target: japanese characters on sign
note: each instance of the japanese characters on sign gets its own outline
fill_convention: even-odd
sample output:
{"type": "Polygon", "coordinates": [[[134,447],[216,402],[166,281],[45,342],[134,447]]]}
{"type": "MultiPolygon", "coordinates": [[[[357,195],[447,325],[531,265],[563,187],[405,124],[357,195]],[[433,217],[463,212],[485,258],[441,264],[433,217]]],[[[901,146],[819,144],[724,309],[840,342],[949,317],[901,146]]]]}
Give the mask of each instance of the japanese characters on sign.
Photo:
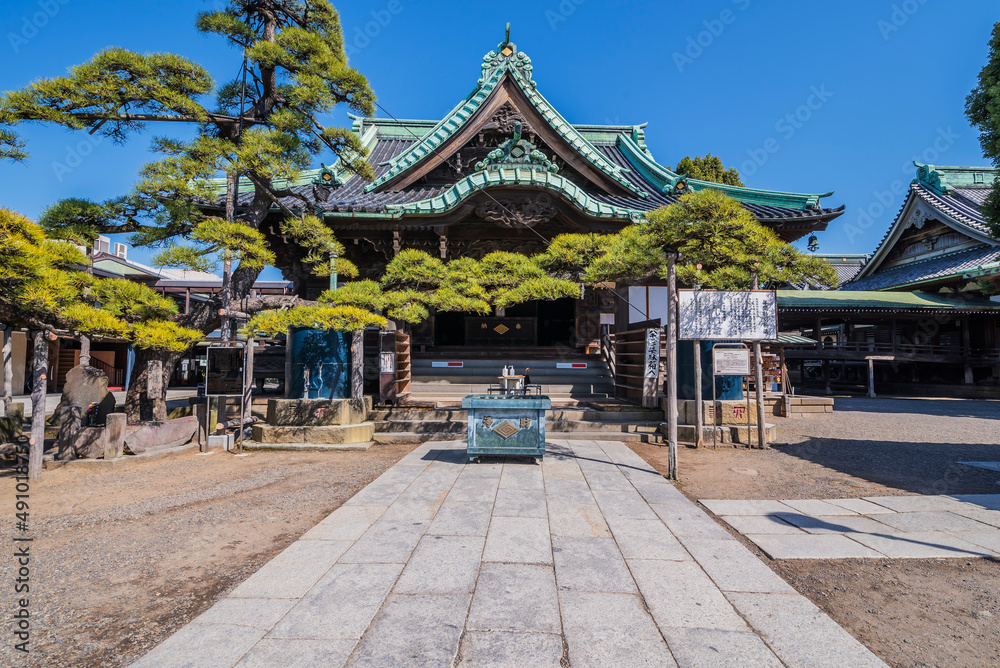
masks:
{"type": "Polygon", "coordinates": [[[777,338],[777,302],[776,293],[772,291],[734,291],[678,290],[678,319],[680,339],[707,340],[765,340],[777,338]]]}

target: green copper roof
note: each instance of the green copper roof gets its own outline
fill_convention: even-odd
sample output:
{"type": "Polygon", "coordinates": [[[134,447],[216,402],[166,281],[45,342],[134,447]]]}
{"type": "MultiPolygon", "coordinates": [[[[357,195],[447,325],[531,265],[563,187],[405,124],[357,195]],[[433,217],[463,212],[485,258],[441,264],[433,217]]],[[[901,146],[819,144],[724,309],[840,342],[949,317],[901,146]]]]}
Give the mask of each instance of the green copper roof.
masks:
{"type": "Polygon", "coordinates": [[[439,214],[449,211],[475,192],[490,187],[506,185],[541,186],[564,195],[584,212],[596,218],[630,219],[636,222],[644,220],[645,212],[607,204],[593,199],[588,193],[571,181],[555,173],[522,165],[476,172],[461,180],[445,192],[435,197],[406,204],[396,205],[387,205],[386,210],[393,214],[439,214]]]}
{"type": "Polygon", "coordinates": [[[491,51],[483,58],[482,76],[477,83],[477,87],[441,121],[423,135],[420,141],[407,151],[390,161],[388,170],[364,189],[369,192],[390,181],[431,155],[467,122],[490,96],[506,74],[515,81],[536,110],[561,137],[596,168],[625,188],[641,197],[647,197],[646,193],[631,183],[621,174],[622,168],[610,162],[573,126],[567,122],[537,90],[537,85],[532,79],[532,65],[529,57],[509,43],[501,43],[495,51],[491,51]]]}
{"type": "Polygon", "coordinates": [[[915,292],[902,292],[823,290],[800,291],[796,290],[777,290],[778,308],[787,309],[798,308],[836,310],[895,309],[914,310],[1000,310],[1000,303],[978,298],[961,297],[937,293],[915,292]]]}
{"type": "Polygon", "coordinates": [[[921,163],[914,161],[914,165],[918,168],[916,179],[912,182],[924,184],[940,195],[952,194],[955,188],[989,188],[1000,173],[1000,168],[986,167],[952,166],[940,166],[921,163]]]}
{"type": "Polygon", "coordinates": [[[819,198],[831,196],[832,192],[817,194],[802,194],[746,188],[687,178],[657,163],[647,149],[643,150],[632,137],[623,134],[618,136],[617,143],[629,160],[643,176],[659,186],[664,193],[678,193],[684,190],[698,191],[708,188],[720,191],[739,201],[764,205],[800,209],[819,209],[819,198]]]}

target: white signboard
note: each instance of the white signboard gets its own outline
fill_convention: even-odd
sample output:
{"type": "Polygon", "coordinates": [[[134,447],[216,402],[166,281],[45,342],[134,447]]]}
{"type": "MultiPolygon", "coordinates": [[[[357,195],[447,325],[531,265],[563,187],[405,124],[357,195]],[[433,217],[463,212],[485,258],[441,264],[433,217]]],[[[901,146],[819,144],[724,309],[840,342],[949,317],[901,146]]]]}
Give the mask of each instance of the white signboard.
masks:
{"type": "Polygon", "coordinates": [[[714,375],[731,375],[746,376],[750,375],[750,351],[746,349],[735,349],[713,348],[713,369],[714,375]]]}
{"type": "Polygon", "coordinates": [[[701,340],[768,340],[777,338],[777,301],[775,291],[735,291],[679,290],[679,338],[701,340]]]}

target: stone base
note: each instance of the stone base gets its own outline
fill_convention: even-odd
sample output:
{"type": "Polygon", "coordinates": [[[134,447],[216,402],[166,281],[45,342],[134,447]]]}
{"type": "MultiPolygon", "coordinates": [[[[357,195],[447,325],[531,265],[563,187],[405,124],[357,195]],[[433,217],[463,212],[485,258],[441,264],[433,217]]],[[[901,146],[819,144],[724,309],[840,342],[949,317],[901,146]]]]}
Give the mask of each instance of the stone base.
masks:
{"type": "Polygon", "coordinates": [[[294,443],[327,444],[332,445],[367,442],[372,440],[375,426],[373,422],[364,422],[360,424],[316,426],[287,426],[261,425],[257,424],[253,426],[253,441],[261,444],[294,443]]]}
{"type": "Polygon", "coordinates": [[[272,426],[290,426],[301,427],[340,426],[358,424],[365,422],[372,407],[371,396],[360,399],[268,399],[266,422],[272,426]]]}
{"type": "MultiPolygon", "coordinates": [[[[747,435],[747,427],[726,425],[714,427],[716,431],[715,440],[713,438],[713,426],[704,426],[702,432],[703,445],[709,446],[713,443],[731,445],[742,445],[755,444],[757,440],[757,425],[750,425],[750,436],[747,435]]],[[[678,424],[678,442],[690,444],[695,444],[696,426],[688,424],[678,424]]],[[[773,442],[777,434],[775,425],[765,423],[766,437],[769,443],[773,442]]],[[[659,428],[659,432],[665,436],[669,433],[667,423],[662,423],[659,428]]]]}
{"type": "Polygon", "coordinates": [[[356,451],[366,451],[372,447],[375,443],[371,442],[338,444],[334,445],[328,444],[304,443],[258,443],[249,441],[244,444],[244,450],[294,451],[327,452],[356,451]]]}

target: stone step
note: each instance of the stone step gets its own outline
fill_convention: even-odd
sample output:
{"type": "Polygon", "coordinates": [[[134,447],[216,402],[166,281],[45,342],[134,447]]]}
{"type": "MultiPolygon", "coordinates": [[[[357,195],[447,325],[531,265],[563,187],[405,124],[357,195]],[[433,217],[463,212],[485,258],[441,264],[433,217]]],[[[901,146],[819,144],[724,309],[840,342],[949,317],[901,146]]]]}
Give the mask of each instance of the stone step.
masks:
{"type": "MultiPolygon", "coordinates": [[[[456,395],[464,396],[470,394],[486,394],[491,384],[487,383],[452,383],[443,381],[423,382],[414,380],[411,384],[411,393],[419,399],[421,395],[437,394],[456,395]]],[[[614,391],[613,383],[607,382],[582,382],[570,384],[553,384],[541,383],[542,395],[611,395],[614,391]]]]}
{"type": "MultiPolygon", "coordinates": [[[[658,433],[661,422],[656,421],[629,423],[620,422],[580,421],[551,421],[546,419],[546,434],[582,432],[599,432],[607,434],[645,433],[649,434],[658,433]]],[[[374,424],[376,433],[416,433],[463,434],[467,433],[467,421],[393,421],[378,421],[374,424]]]]}
{"type": "MultiPolygon", "coordinates": [[[[757,425],[751,425],[749,438],[745,426],[727,426],[714,426],[718,444],[741,445],[755,444],[757,440],[757,425]]],[[[696,426],[681,424],[678,427],[678,442],[691,444],[695,443],[696,426]]],[[[713,426],[703,426],[703,445],[709,445],[713,444],[713,426]]],[[[776,425],[765,423],[766,435],[768,442],[773,442],[777,435],[776,425]]],[[[666,436],[667,432],[667,426],[664,422],[659,429],[660,433],[666,436]]]]}
{"type": "MultiPolygon", "coordinates": [[[[620,433],[613,436],[606,432],[550,432],[547,428],[546,434],[547,440],[584,440],[632,442],[640,442],[661,444],[665,441],[660,433],[620,433]]],[[[400,444],[421,443],[429,441],[466,441],[466,433],[443,434],[408,432],[393,432],[389,433],[375,433],[373,437],[374,442],[378,444],[400,444]]]]}
{"type": "Polygon", "coordinates": [[[364,422],[359,424],[345,425],[310,426],[278,426],[255,424],[252,432],[253,440],[261,444],[288,443],[304,443],[328,445],[335,445],[370,441],[375,430],[375,422],[364,422]]]}
{"type": "MultiPolygon", "coordinates": [[[[589,409],[564,409],[558,408],[547,411],[545,420],[562,421],[636,422],[661,422],[665,419],[662,411],[655,409],[637,409],[630,411],[600,411],[589,409]]],[[[398,408],[376,409],[370,413],[370,419],[377,421],[466,421],[467,411],[459,408],[449,409],[411,409],[403,406],[398,408]]]]}

